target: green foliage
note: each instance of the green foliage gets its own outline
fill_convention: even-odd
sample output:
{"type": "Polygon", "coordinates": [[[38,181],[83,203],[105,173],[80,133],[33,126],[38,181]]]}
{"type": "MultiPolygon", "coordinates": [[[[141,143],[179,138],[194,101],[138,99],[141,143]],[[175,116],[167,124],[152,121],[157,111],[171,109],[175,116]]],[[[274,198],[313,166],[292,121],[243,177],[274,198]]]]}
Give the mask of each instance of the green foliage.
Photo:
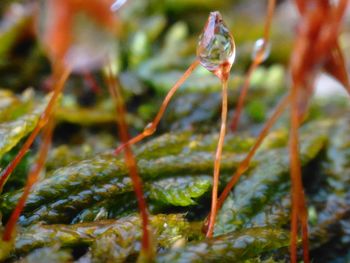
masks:
{"type": "MultiPolygon", "coordinates": [[[[65,247],[74,247],[80,245],[93,245],[93,253],[100,254],[105,250],[110,248],[104,246],[105,240],[113,236],[114,244],[120,248],[133,253],[139,251],[140,247],[138,243],[141,236],[140,225],[140,221],[138,216],[133,215],[114,220],[110,220],[70,225],[65,225],[61,224],[55,225],[51,225],[35,224],[27,228],[23,229],[16,241],[13,253],[19,255],[24,254],[37,248],[54,246],[65,247]]],[[[160,246],[165,248],[170,246],[178,240],[187,237],[189,225],[181,215],[172,214],[166,215],[159,214],[151,217],[151,224],[155,239],[160,246]]],[[[124,254],[120,249],[120,257],[124,254]]]]}
{"type": "Polygon", "coordinates": [[[154,200],[161,203],[176,206],[187,206],[196,204],[195,199],[202,196],[204,193],[208,192],[211,186],[211,176],[200,176],[196,177],[190,176],[186,176],[188,177],[169,178],[154,182],[150,187],[150,199],[154,200]]]}
{"type": "MultiPolygon", "coordinates": [[[[249,172],[235,188],[230,199],[228,199],[219,213],[215,230],[215,234],[219,235],[246,227],[251,223],[252,218],[259,217],[259,212],[272,202],[277,202],[289,193],[289,185],[286,185],[289,180],[288,176],[289,166],[288,150],[284,148],[277,148],[261,154],[257,166],[249,172]]],[[[320,122],[318,123],[313,123],[304,127],[301,133],[301,145],[300,158],[305,165],[316,157],[318,153],[322,150],[326,143],[329,126],[329,123],[320,122]],[[316,132],[310,132],[310,130],[316,130],[316,132]]],[[[273,222],[273,225],[282,225],[286,224],[285,217],[281,217],[281,222],[273,222]]],[[[265,225],[269,218],[261,223],[265,225]]]]}
{"type": "MultiPolygon", "coordinates": [[[[15,146],[26,136],[33,130],[46,104],[47,103],[43,103],[39,104],[35,107],[28,107],[28,103],[24,101],[23,103],[17,102],[20,104],[13,107],[9,106],[8,112],[1,114],[4,116],[1,118],[9,119],[9,121],[3,122],[0,123],[0,158],[15,146]]],[[[14,101],[17,99],[11,99],[14,101]]],[[[7,100],[7,98],[4,99],[7,100]]]]}
{"type": "Polygon", "coordinates": [[[289,242],[289,235],[287,231],[276,228],[251,228],[236,232],[231,233],[213,239],[189,244],[183,248],[173,249],[165,252],[159,255],[156,261],[159,262],[203,262],[204,257],[206,262],[237,262],[248,258],[255,257],[262,253],[279,248],[288,246],[289,242]]]}

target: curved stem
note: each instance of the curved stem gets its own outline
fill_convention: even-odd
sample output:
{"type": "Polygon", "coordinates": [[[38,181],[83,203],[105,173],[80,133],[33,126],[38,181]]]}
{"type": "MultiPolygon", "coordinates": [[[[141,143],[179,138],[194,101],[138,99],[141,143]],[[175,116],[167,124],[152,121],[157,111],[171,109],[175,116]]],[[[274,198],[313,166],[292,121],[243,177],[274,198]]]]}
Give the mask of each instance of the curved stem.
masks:
{"type": "Polygon", "coordinates": [[[214,165],[213,186],[210,218],[208,230],[206,236],[208,237],[212,237],[215,223],[217,208],[218,188],[220,171],[220,167],[222,152],[223,145],[226,132],[227,112],[227,108],[228,108],[227,104],[228,97],[227,93],[228,85],[228,79],[226,78],[222,80],[222,88],[223,86],[222,95],[222,103],[221,124],[220,133],[217,147],[214,165]]]}
{"type": "Polygon", "coordinates": [[[293,85],[291,92],[291,116],[290,123],[291,121],[290,138],[290,163],[291,169],[292,193],[292,204],[291,239],[291,245],[290,249],[291,255],[291,262],[297,262],[297,249],[298,221],[298,215],[301,222],[304,259],[304,262],[309,263],[309,257],[307,225],[307,216],[304,193],[302,184],[301,173],[301,165],[299,157],[299,137],[298,133],[299,123],[298,95],[298,89],[301,85],[293,85]]]}
{"type": "Polygon", "coordinates": [[[276,0],[269,0],[268,3],[267,13],[264,28],[264,38],[266,43],[268,39],[269,39],[271,26],[272,22],[273,15],[275,8],[276,4],[276,0]]]}
{"type": "Polygon", "coordinates": [[[251,78],[253,72],[255,71],[259,64],[254,61],[250,66],[244,80],[243,88],[241,90],[236,108],[232,121],[231,126],[231,131],[234,132],[237,130],[238,125],[241,114],[244,104],[245,99],[248,91],[251,78]]]}
{"type": "Polygon", "coordinates": [[[154,258],[154,249],[152,246],[152,242],[151,235],[149,231],[149,220],[146,201],[143,195],[142,182],[138,173],[137,164],[135,158],[131,149],[127,143],[129,138],[127,125],[125,117],[125,108],[123,99],[118,81],[113,75],[111,69],[109,69],[107,78],[108,82],[108,87],[116,106],[116,108],[118,115],[117,121],[119,130],[120,137],[125,146],[125,159],[136,196],[141,217],[142,225],[142,230],[143,232],[141,246],[142,244],[142,255],[145,255],[146,259],[150,261],[154,258]]]}
{"type": "MultiPolygon", "coordinates": [[[[288,105],[290,101],[290,95],[288,94],[283,98],[274,111],[272,115],[263,128],[258,137],[255,143],[243,161],[239,165],[236,171],[233,175],[228,183],[219,197],[217,201],[217,205],[216,207],[217,211],[221,208],[228,195],[232,189],[238,181],[242,175],[249,167],[250,163],[256,152],[267,135],[272,126],[273,126],[280,116],[284,111],[288,105]]],[[[207,218],[212,218],[211,212],[207,218]]],[[[205,221],[204,228],[208,224],[205,221]]]]}
{"type": "Polygon", "coordinates": [[[236,108],[230,127],[232,132],[235,132],[237,129],[240,117],[244,104],[245,99],[248,91],[252,75],[258,66],[263,62],[264,58],[264,54],[266,51],[270,34],[271,25],[274,11],[275,10],[276,0],[269,0],[268,3],[267,13],[265,21],[263,39],[264,37],[264,42],[262,47],[257,54],[249,68],[245,78],[243,86],[241,90],[236,108]]]}
{"type": "Polygon", "coordinates": [[[195,68],[199,65],[199,61],[195,60],[181,77],[174,85],[170,90],[166,96],[156,116],[153,121],[146,126],[143,132],[129,140],[129,141],[122,144],[117,148],[115,150],[115,154],[119,154],[127,145],[132,145],[138,142],[151,135],[155,132],[160,121],[169,103],[173,96],[179,88],[184,82],[191,74],[195,68]]]}
{"type": "Polygon", "coordinates": [[[220,209],[222,206],[229,193],[233,187],[237,182],[241,176],[249,167],[251,161],[261,144],[266,137],[272,126],[273,126],[289,104],[290,96],[286,95],[278,105],[275,110],[273,114],[270,118],[266,123],[259,135],[255,143],[245,158],[240,164],[231,179],[222,192],[218,201],[218,208],[220,209]]]}
{"type": "Polygon", "coordinates": [[[0,181],[0,194],[3,188],[9,177],[18,164],[26,153],[41,130],[47,123],[50,118],[51,118],[54,107],[64,87],[64,85],[70,73],[69,69],[65,69],[60,76],[54,87],[53,93],[49,101],[47,106],[44,111],[41,115],[38,122],[36,126],[14,159],[9,164],[4,170],[1,174],[0,181]]]}
{"type": "Polygon", "coordinates": [[[40,148],[39,152],[39,156],[35,164],[32,168],[30,172],[22,195],[19,201],[11,215],[5,227],[3,235],[3,241],[10,241],[15,228],[15,226],[22,211],[31,189],[38,179],[41,171],[45,163],[46,157],[51,144],[52,134],[54,126],[54,121],[50,120],[44,130],[43,137],[43,142],[40,148]]]}

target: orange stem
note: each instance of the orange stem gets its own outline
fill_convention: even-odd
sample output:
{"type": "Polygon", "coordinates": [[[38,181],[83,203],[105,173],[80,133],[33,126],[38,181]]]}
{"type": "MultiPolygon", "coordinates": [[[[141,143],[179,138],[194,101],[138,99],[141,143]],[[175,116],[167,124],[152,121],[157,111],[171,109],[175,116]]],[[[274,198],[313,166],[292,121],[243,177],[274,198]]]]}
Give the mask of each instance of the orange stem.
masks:
{"type": "MultiPolygon", "coordinates": [[[[297,261],[297,241],[298,223],[298,214],[297,216],[298,210],[296,204],[297,200],[296,199],[297,196],[293,194],[292,195],[292,203],[291,222],[291,228],[290,247],[290,253],[291,263],[296,263],[297,261]]],[[[292,194],[294,191],[292,186],[292,188],[292,194]]]]}
{"type": "Polygon", "coordinates": [[[221,124],[220,133],[216,153],[214,164],[213,186],[212,193],[211,211],[208,230],[206,236],[211,238],[213,235],[214,229],[217,210],[218,187],[219,182],[220,168],[221,159],[224,140],[226,132],[226,128],[228,104],[228,96],[227,92],[228,86],[228,79],[226,78],[222,80],[222,103],[221,124]]]}
{"type": "Polygon", "coordinates": [[[303,190],[301,194],[302,198],[300,205],[301,205],[300,212],[300,216],[302,231],[303,252],[304,263],[308,263],[310,262],[309,257],[310,259],[309,253],[309,249],[308,230],[308,216],[307,212],[306,203],[304,195],[304,194],[303,190]]]}
{"type": "Polygon", "coordinates": [[[253,73],[259,65],[260,64],[255,61],[251,64],[245,77],[244,83],[240,93],[239,98],[233,118],[231,125],[231,131],[234,132],[237,130],[238,125],[242,109],[243,109],[244,103],[249,87],[250,81],[251,81],[251,77],[253,73]]]}
{"type": "Polygon", "coordinates": [[[152,247],[151,236],[149,232],[149,221],[146,201],[143,195],[142,182],[138,173],[137,164],[131,149],[128,144],[129,137],[128,133],[128,129],[125,117],[125,108],[124,103],[120,89],[120,85],[117,79],[112,75],[112,71],[113,70],[109,69],[108,76],[108,87],[113,99],[115,103],[118,116],[117,120],[118,124],[120,137],[125,146],[125,158],[126,162],[133,185],[134,191],[135,192],[142,221],[142,229],[143,233],[142,238],[142,251],[146,256],[148,260],[152,260],[154,257],[154,252],[152,247]]]}
{"type": "Polygon", "coordinates": [[[273,15],[275,8],[276,4],[276,0],[269,0],[268,3],[267,13],[264,28],[264,36],[265,44],[268,40],[270,35],[270,31],[272,22],[273,15]]]}
{"type": "Polygon", "coordinates": [[[10,241],[14,232],[15,226],[22,211],[29,194],[32,187],[37,181],[40,173],[45,163],[46,157],[51,144],[52,135],[53,127],[54,127],[53,120],[50,120],[48,124],[45,128],[43,134],[43,143],[40,148],[39,152],[39,156],[35,164],[31,169],[22,195],[20,199],[10,217],[5,227],[3,235],[3,241],[10,241]]]}
{"type": "Polygon", "coordinates": [[[195,68],[199,65],[199,61],[195,60],[181,77],[174,85],[170,90],[163,101],[159,111],[153,121],[147,125],[142,133],[136,136],[130,140],[126,142],[121,145],[116,149],[115,150],[115,154],[119,154],[127,145],[132,145],[138,142],[151,135],[155,132],[160,121],[171,99],[178,89],[191,74],[195,68]]]}
{"type": "Polygon", "coordinates": [[[290,96],[286,95],[278,105],[275,110],[273,114],[264,126],[257,139],[255,143],[243,161],[239,165],[235,173],[224,189],[220,196],[218,200],[218,209],[221,208],[229,193],[233,187],[238,181],[241,176],[248,168],[253,157],[263,141],[266,137],[269,131],[278,119],[288,105],[289,104],[290,96]]]}
{"type": "Polygon", "coordinates": [[[0,181],[0,193],[2,190],[9,177],[18,164],[26,153],[41,130],[47,123],[50,118],[51,118],[53,109],[64,87],[64,85],[69,75],[69,70],[64,70],[59,79],[56,83],[54,88],[53,93],[49,101],[47,106],[44,111],[41,115],[38,122],[36,126],[30,135],[25,142],[21,149],[16,156],[11,162],[4,170],[1,174],[0,181]]]}
{"type": "Polygon", "coordinates": [[[269,38],[271,25],[274,11],[276,3],[276,0],[269,0],[268,3],[267,13],[264,28],[264,41],[263,46],[258,53],[250,66],[246,75],[244,83],[240,93],[238,101],[231,125],[231,132],[235,132],[237,129],[240,117],[244,104],[245,99],[248,91],[252,75],[256,69],[263,61],[264,54],[267,47],[269,38]]]}
{"type": "MultiPolygon", "coordinates": [[[[255,143],[243,161],[239,165],[237,169],[219,197],[217,201],[216,210],[220,210],[229,193],[238,181],[242,175],[249,167],[250,163],[256,152],[267,135],[272,126],[273,126],[280,116],[284,111],[288,105],[290,100],[290,95],[288,95],[283,98],[274,111],[272,115],[263,128],[258,137],[255,143]]],[[[204,224],[204,228],[206,228],[208,224],[208,220],[204,224]]],[[[212,218],[211,212],[207,218],[212,218]]],[[[209,225],[211,223],[209,219],[209,225]]]]}
{"type": "Polygon", "coordinates": [[[302,235],[303,246],[304,256],[304,262],[307,263],[309,262],[308,245],[307,222],[307,216],[304,193],[302,184],[301,165],[299,157],[299,138],[298,134],[299,122],[298,97],[298,92],[297,88],[301,85],[293,85],[291,92],[291,119],[290,142],[290,163],[291,169],[292,193],[292,211],[291,234],[291,262],[297,262],[297,246],[298,224],[297,220],[299,214],[299,220],[301,221],[302,235]]]}

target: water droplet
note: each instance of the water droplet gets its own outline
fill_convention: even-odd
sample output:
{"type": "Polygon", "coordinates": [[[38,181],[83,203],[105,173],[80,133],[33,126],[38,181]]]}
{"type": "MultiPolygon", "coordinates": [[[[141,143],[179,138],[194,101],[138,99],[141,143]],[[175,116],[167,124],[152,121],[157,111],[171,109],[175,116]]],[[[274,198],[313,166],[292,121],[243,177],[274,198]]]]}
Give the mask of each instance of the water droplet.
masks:
{"type": "Polygon", "coordinates": [[[149,124],[148,122],[144,129],[147,130],[147,129],[151,129],[151,128],[153,124],[151,121],[149,124]]]}
{"type": "Polygon", "coordinates": [[[153,127],[153,123],[151,122],[152,123],[148,123],[144,129],[143,133],[148,136],[152,134],[156,131],[156,127],[157,126],[153,127]]]}
{"type": "Polygon", "coordinates": [[[270,43],[268,41],[265,45],[265,40],[262,38],[256,41],[253,48],[252,54],[251,56],[252,60],[260,60],[260,62],[262,62],[266,60],[269,56],[270,55],[271,47],[270,43]]]}
{"type": "Polygon", "coordinates": [[[111,6],[111,11],[115,12],[116,11],[122,7],[127,1],[128,0],[116,0],[111,6]]]}
{"type": "Polygon", "coordinates": [[[213,72],[220,70],[221,66],[225,63],[233,64],[235,56],[235,46],[233,38],[228,29],[224,23],[221,14],[218,12],[211,12],[208,19],[207,23],[201,36],[200,37],[197,49],[197,55],[203,67],[204,67],[210,71],[213,72]]]}

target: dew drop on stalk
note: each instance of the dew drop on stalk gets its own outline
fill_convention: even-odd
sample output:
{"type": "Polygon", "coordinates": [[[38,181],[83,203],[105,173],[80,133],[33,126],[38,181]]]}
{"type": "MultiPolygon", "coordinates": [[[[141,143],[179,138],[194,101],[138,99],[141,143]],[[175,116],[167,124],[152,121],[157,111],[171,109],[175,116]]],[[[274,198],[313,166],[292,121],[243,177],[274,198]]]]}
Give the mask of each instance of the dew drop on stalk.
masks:
{"type": "Polygon", "coordinates": [[[268,42],[265,43],[265,41],[262,37],[255,42],[251,56],[252,60],[259,60],[259,62],[263,62],[264,61],[269,57],[271,50],[271,44],[268,42]]]}
{"type": "Polygon", "coordinates": [[[227,63],[232,66],[235,58],[235,46],[233,38],[224,22],[220,13],[216,11],[210,13],[207,23],[201,36],[200,37],[197,49],[197,55],[202,66],[211,72],[215,72],[221,69],[222,66],[227,63]]]}

